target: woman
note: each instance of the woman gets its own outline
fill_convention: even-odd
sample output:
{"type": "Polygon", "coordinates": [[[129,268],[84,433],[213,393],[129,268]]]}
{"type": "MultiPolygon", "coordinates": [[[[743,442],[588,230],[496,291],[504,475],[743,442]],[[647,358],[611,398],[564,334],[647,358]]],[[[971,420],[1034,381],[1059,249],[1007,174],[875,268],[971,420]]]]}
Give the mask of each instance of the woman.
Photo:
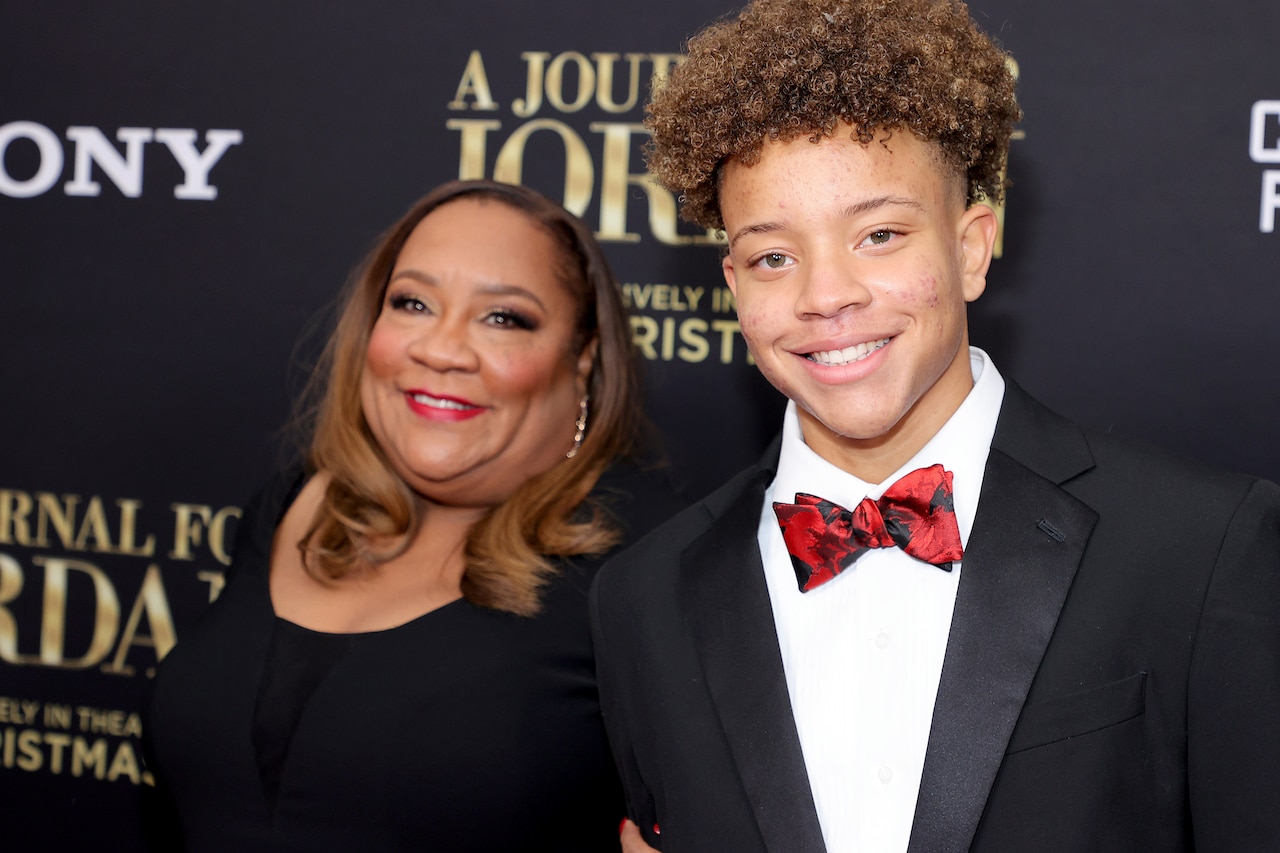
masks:
{"type": "Polygon", "coordinates": [[[352,284],[322,364],[324,383],[307,469],[267,488],[244,513],[226,590],[166,659],[157,678],[148,727],[154,771],[174,804],[188,850],[617,850],[622,801],[599,716],[586,615],[586,591],[600,555],[627,537],[644,531],[675,506],[636,474],[601,473],[631,449],[640,416],[621,293],[588,229],[556,205],[524,187],[457,181],[430,193],[389,231],[352,284]]]}

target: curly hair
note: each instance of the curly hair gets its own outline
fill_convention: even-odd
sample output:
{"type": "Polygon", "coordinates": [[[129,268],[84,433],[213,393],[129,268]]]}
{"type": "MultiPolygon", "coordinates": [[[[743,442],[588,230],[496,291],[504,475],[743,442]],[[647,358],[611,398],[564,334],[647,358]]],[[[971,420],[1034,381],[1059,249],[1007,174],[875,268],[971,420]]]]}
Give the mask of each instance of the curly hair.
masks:
{"type": "Polygon", "coordinates": [[[578,308],[576,354],[592,340],[597,343],[589,383],[591,418],[577,455],[528,480],[506,501],[490,510],[468,533],[461,592],[474,604],[528,617],[540,610],[540,591],[557,569],[548,558],[601,553],[619,542],[620,532],[605,510],[588,497],[605,468],[633,450],[643,418],[626,307],[619,287],[590,228],[555,203],[523,186],[476,180],[445,183],[417,202],[384,236],[348,284],[337,322],[305,398],[316,401],[308,467],[331,476],[321,504],[299,546],[305,570],[322,583],[402,554],[420,523],[410,487],[396,472],[370,430],[361,406],[360,389],[366,350],[397,257],[417,225],[433,211],[462,198],[504,205],[525,215],[553,238],[560,261],[557,272],[578,308]],[[389,548],[374,549],[371,541],[390,542],[389,548]]]}
{"type": "Polygon", "coordinates": [[[944,161],[967,179],[967,201],[1002,200],[1006,183],[1002,172],[1013,127],[1021,117],[1007,55],[978,28],[961,0],[755,0],[735,19],[714,24],[689,40],[686,61],[673,70],[666,85],[653,94],[645,122],[653,136],[647,153],[649,169],[662,184],[682,198],[682,216],[705,228],[724,229],[716,192],[720,167],[731,157],[749,165],[757,161],[766,140],[787,141],[807,135],[815,142],[834,133],[842,122],[854,126],[854,136],[865,146],[880,132],[906,129],[937,146],[944,161]]]}

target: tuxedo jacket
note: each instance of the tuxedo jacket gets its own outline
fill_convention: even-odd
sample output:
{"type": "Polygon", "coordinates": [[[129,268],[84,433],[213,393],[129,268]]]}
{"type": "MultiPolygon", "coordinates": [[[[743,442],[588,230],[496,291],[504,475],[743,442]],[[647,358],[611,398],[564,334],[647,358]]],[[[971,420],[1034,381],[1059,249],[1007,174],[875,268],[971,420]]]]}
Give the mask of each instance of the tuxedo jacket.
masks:
{"type": "MultiPolygon", "coordinates": [[[[961,574],[910,838],[909,853],[1167,851],[1280,852],[1280,488],[1268,482],[1203,468],[1074,424],[1046,409],[1009,382],[996,429],[961,574]]],[[[776,444],[760,465],[748,470],[605,565],[592,591],[593,625],[603,711],[633,817],[649,844],[671,853],[817,853],[825,850],[792,713],[757,541],[763,495],[777,461],[776,444]]]]}

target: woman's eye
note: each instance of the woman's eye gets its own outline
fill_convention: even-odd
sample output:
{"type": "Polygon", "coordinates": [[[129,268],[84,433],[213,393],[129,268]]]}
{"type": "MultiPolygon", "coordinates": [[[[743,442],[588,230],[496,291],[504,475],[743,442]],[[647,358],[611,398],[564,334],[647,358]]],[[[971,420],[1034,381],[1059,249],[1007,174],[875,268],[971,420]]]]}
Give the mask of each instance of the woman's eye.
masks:
{"type": "Polygon", "coordinates": [[[778,252],[770,252],[762,256],[759,260],[760,264],[769,269],[780,269],[786,266],[789,260],[786,255],[778,252]]]}
{"type": "Polygon", "coordinates": [[[882,229],[873,232],[867,236],[867,242],[873,245],[882,245],[890,241],[893,237],[895,232],[887,229],[882,229]]]}
{"type": "Polygon", "coordinates": [[[526,330],[533,330],[536,326],[536,322],[531,318],[518,312],[506,310],[492,312],[487,318],[491,324],[499,327],[526,330]]]}
{"type": "Polygon", "coordinates": [[[415,297],[407,295],[395,295],[390,298],[389,303],[392,308],[396,310],[404,310],[416,312],[425,312],[427,309],[425,303],[415,297]]]}

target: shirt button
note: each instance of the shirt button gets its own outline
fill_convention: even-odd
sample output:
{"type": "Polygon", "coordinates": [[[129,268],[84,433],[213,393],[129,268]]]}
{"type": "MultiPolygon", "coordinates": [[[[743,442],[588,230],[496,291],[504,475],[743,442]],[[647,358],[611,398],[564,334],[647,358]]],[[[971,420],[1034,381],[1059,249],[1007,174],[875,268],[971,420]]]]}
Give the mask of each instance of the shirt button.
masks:
{"type": "Polygon", "coordinates": [[[894,774],[892,768],[886,765],[879,767],[878,778],[882,783],[887,784],[892,780],[894,774]]]}
{"type": "Polygon", "coordinates": [[[880,649],[885,649],[890,645],[891,639],[889,635],[886,632],[882,631],[875,637],[875,645],[880,649]]]}

